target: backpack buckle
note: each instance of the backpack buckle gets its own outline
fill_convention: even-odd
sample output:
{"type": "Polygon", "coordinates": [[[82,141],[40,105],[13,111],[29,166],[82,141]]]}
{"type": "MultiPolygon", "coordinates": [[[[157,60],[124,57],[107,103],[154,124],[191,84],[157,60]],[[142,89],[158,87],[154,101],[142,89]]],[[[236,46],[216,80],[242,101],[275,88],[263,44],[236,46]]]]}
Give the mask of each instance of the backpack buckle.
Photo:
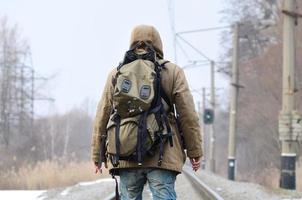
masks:
{"type": "Polygon", "coordinates": [[[161,166],[162,162],[162,158],[158,160],[158,166],[161,166]]]}
{"type": "Polygon", "coordinates": [[[118,167],[119,163],[118,159],[116,158],[118,157],[113,155],[111,158],[111,160],[113,167],[116,167],[114,168],[118,167]]]}

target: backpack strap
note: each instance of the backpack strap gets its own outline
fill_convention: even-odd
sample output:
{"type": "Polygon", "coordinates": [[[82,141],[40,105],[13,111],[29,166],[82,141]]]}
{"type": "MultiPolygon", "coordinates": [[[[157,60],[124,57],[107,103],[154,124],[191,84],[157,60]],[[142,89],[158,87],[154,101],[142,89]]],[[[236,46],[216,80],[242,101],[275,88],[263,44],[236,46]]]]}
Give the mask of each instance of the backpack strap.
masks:
{"type": "Polygon", "coordinates": [[[162,133],[159,133],[159,153],[158,166],[161,166],[163,158],[164,148],[164,138],[162,133]]]}
{"type": "MultiPolygon", "coordinates": [[[[186,145],[185,144],[183,132],[180,124],[179,117],[179,113],[178,113],[174,103],[172,103],[164,91],[162,87],[161,89],[162,93],[161,94],[162,97],[167,104],[170,108],[172,112],[173,112],[176,120],[177,127],[180,137],[181,141],[181,145],[183,149],[186,149],[186,145]]],[[[164,65],[170,61],[164,61],[161,63],[162,67],[163,68],[167,67],[164,65]]]]}
{"type": "Polygon", "coordinates": [[[107,159],[105,153],[107,135],[103,134],[101,136],[101,146],[99,158],[99,162],[97,163],[100,169],[101,167],[102,169],[102,165],[103,161],[105,164],[107,161],[107,159]]]}
{"type": "Polygon", "coordinates": [[[142,166],[142,154],[145,154],[146,151],[143,147],[143,138],[146,138],[147,129],[146,120],[148,113],[146,110],[140,117],[138,126],[137,141],[137,156],[138,166],[142,166]]]}
{"type": "Polygon", "coordinates": [[[164,138],[167,137],[171,147],[173,147],[173,143],[172,132],[170,125],[168,121],[167,113],[166,112],[163,105],[162,99],[162,97],[170,107],[169,102],[170,102],[162,87],[161,82],[160,71],[161,73],[162,68],[164,68],[165,64],[169,62],[170,61],[164,61],[164,62],[160,64],[156,60],[155,64],[156,78],[156,95],[153,103],[154,103],[155,110],[159,108],[159,111],[155,112],[155,117],[160,129],[158,136],[160,141],[159,142],[159,153],[158,166],[161,166],[164,152],[164,142],[165,142],[164,138]],[[164,136],[162,133],[163,129],[164,131],[164,125],[166,128],[168,133],[164,136]]]}
{"type": "MultiPolygon", "coordinates": [[[[171,147],[173,147],[172,132],[171,128],[168,121],[167,113],[165,111],[163,106],[161,106],[161,114],[162,112],[164,122],[166,126],[168,132],[168,136],[169,142],[171,147]]],[[[160,97],[164,99],[164,100],[167,104],[168,106],[169,104],[170,109],[174,110],[174,107],[170,101],[167,95],[163,89],[161,82],[160,83],[160,97]]],[[[168,61],[164,61],[164,62],[160,64],[161,68],[165,68],[165,65],[170,62],[168,61]]],[[[162,102],[161,103],[162,105],[162,102]]]]}
{"type": "Polygon", "coordinates": [[[173,148],[173,136],[171,128],[169,123],[168,120],[166,113],[164,110],[163,105],[161,108],[162,111],[160,112],[161,114],[161,119],[164,123],[167,129],[167,135],[163,135],[161,131],[159,134],[159,152],[158,166],[161,166],[164,153],[164,146],[165,138],[166,136],[169,142],[171,148],[172,146],[173,148]]]}
{"type": "Polygon", "coordinates": [[[120,142],[119,138],[120,132],[120,127],[121,119],[119,115],[117,113],[114,117],[114,122],[116,123],[115,134],[115,142],[116,154],[111,158],[113,158],[112,161],[113,166],[116,167],[119,165],[120,149],[120,142]]]}
{"type": "Polygon", "coordinates": [[[120,200],[120,197],[118,183],[116,176],[115,178],[116,173],[117,172],[113,170],[113,171],[110,172],[110,173],[112,177],[112,179],[116,180],[115,181],[115,200],[120,200]]]}
{"type": "MultiPolygon", "coordinates": [[[[161,89],[160,87],[161,91],[161,96],[165,102],[170,108],[173,112],[174,109],[173,104],[171,103],[169,98],[165,92],[162,86],[162,84],[160,85],[161,89]]],[[[159,63],[162,69],[165,69],[166,68],[166,64],[170,62],[171,61],[164,60],[160,60],[159,63]]]]}

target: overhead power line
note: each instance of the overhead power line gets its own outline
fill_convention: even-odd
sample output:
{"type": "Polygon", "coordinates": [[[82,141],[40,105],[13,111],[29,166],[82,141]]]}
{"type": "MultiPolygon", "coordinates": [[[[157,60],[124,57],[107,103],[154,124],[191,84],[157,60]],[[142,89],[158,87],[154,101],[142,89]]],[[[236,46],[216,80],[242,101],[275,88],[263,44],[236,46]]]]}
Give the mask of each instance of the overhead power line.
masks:
{"type": "Polygon", "coordinates": [[[183,47],[181,43],[177,40],[177,37],[176,39],[175,43],[176,41],[176,46],[178,46],[187,59],[187,60],[191,60],[190,57],[183,47]]]}
{"type": "Polygon", "coordinates": [[[176,33],[176,35],[180,35],[193,33],[204,32],[219,30],[230,28],[233,27],[229,25],[227,26],[215,27],[200,29],[191,30],[187,31],[183,31],[176,33]]]}
{"type": "Polygon", "coordinates": [[[194,63],[186,65],[183,67],[181,68],[183,69],[187,69],[198,68],[204,66],[209,66],[209,61],[208,63],[204,63],[198,64],[194,63]]]}
{"type": "Polygon", "coordinates": [[[181,36],[180,35],[176,35],[176,36],[189,46],[195,51],[199,54],[204,58],[208,60],[208,61],[212,61],[213,60],[208,57],[202,52],[197,48],[191,44],[191,43],[186,40],[181,36]]]}

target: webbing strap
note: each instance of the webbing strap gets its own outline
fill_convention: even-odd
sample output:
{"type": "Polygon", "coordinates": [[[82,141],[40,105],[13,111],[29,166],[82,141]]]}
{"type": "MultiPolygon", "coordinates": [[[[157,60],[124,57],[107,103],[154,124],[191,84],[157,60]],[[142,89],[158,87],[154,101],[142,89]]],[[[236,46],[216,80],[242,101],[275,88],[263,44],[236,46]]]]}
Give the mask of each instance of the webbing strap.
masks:
{"type": "MultiPolygon", "coordinates": [[[[162,101],[162,97],[170,107],[172,106],[168,97],[165,93],[162,87],[161,83],[160,72],[161,70],[168,61],[166,62],[165,62],[160,65],[157,63],[155,63],[156,67],[157,77],[156,75],[157,80],[157,84],[156,86],[157,90],[156,107],[157,105],[160,109],[159,112],[155,113],[156,120],[158,121],[159,126],[161,130],[159,131],[163,131],[164,130],[163,123],[164,123],[167,129],[168,134],[167,134],[169,142],[171,147],[173,147],[173,142],[172,137],[171,128],[169,124],[166,111],[165,112],[164,107],[162,101]]],[[[164,152],[164,138],[165,136],[161,132],[159,135],[160,142],[159,145],[159,155],[158,166],[161,166],[163,158],[164,152]]]]}
{"type": "MultiPolygon", "coordinates": [[[[172,103],[167,95],[164,90],[161,83],[160,84],[160,95],[166,103],[170,108],[173,112],[174,110],[174,108],[172,103]]],[[[163,62],[161,65],[160,63],[161,68],[165,68],[165,64],[169,63],[169,61],[167,61],[163,62]]]]}
{"type": "Polygon", "coordinates": [[[160,144],[159,142],[159,153],[158,166],[161,166],[163,158],[164,150],[164,145],[163,136],[161,132],[159,135],[160,144]]]}
{"type": "Polygon", "coordinates": [[[161,107],[162,106],[157,106],[155,107],[148,112],[150,114],[154,113],[152,114],[157,113],[160,111],[161,107]]]}
{"type": "Polygon", "coordinates": [[[146,122],[147,112],[144,112],[140,117],[138,126],[137,141],[137,147],[138,165],[141,166],[142,164],[142,155],[143,151],[144,151],[142,142],[144,137],[145,137],[147,129],[146,124],[146,122]]]}
{"type": "MultiPolygon", "coordinates": [[[[148,112],[145,112],[143,115],[142,123],[143,121],[142,128],[142,133],[141,135],[142,141],[146,141],[147,136],[148,138],[147,133],[147,118],[148,112]]],[[[142,143],[141,151],[143,154],[144,156],[147,150],[145,147],[145,142],[143,145],[142,143]]]]}
{"type": "Polygon", "coordinates": [[[107,136],[102,134],[101,137],[101,147],[99,160],[98,164],[99,168],[102,168],[102,162],[106,162],[105,150],[106,140],[107,136]]]}
{"type": "Polygon", "coordinates": [[[167,95],[164,91],[162,85],[161,87],[161,96],[166,103],[172,111],[174,110],[173,106],[170,101],[167,95]]]}
{"type": "Polygon", "coordinates": [[[115,173],[110,174],[112,175],[112,177],[115,181],[115,200],[120,200],[120,198],[118,186],[118,182],[114,174],[115,173]]]}
{"type": "Polygon", "coordinates": [[[141,166],[142,164],[142,151],[141,153],[142,140],[141,142],[142,138],[141,136],[142,130],[141,130],[142,128],[140,124],[138,128],[137,139],[137,155],[138,165],[141,166]]]}
{"type": "Polygon", "coordinates": [[[116,165],[113,167],[117,167],[119,163],[120,149],[120,142],[119,138],[120,130],[120,124],[121,120],[119,115],[116,115],[114,119],[116,124],[115,135],[115,141],[116,153],[113,165],[116,165]]]}
{"type": "Polygon", "coordinates": [[[173,143],[172,132],[171,128],[169,124],[167,116],[165,112],[163,112],[163,119],[167,129],[167,134],[170,145],[170,147],[173,147],[173,143]]]}

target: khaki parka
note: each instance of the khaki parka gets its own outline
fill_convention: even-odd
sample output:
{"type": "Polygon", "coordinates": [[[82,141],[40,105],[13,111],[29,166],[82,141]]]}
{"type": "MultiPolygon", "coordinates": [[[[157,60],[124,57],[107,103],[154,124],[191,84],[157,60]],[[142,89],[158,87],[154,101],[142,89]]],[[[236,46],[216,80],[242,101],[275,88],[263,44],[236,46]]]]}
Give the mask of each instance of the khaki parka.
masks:
{"type": "MultiPolygon", "coordinates": [[[[203,153],[202,150],[201,131],[198,116],[195,110],[194,102],[185,77],[184,71],[176,65],[170,62],[168,62],[162,70],[161,73],[161,81],[164,92],[175,106],[179,114],[179,118],[180,126],[183,131],[184,141],[186,148],[186,152],[183,150],[177,125],[174,115],[171,112],[168,116],[173,134],[173,147],[170,147],[168,142],[165,144],[162,165],[158,167],[158,160],[159,152],[156,153],[154,157],[147,157],[145,158],[141,167],[148,168],[160,168],[174,171],[181,172],[186,159],[186,155],[191,158],[202,157],[203,153]]],[[[100,101],[97,108],[96,119],[95,117],[92,141],[92,161],[98,164],[100,156],[101,141],[102,135],[106,135],[106,128],[112,109],[113,81],[117,71],[115,68],[109,75],[100,101]]],[[[146,41],[151,43],[157,51],[159,57],[163,59],[162,43],[159,34],[155,28],[151,26],[141,25],[134,29],[131,36],[130,47],[140,41],[146,41]]],[[[137,162],[126,161],[120,160],[118,168],[114,168],[109,162],[109,170],[124,168],[138,168],[137,162]]]]}

